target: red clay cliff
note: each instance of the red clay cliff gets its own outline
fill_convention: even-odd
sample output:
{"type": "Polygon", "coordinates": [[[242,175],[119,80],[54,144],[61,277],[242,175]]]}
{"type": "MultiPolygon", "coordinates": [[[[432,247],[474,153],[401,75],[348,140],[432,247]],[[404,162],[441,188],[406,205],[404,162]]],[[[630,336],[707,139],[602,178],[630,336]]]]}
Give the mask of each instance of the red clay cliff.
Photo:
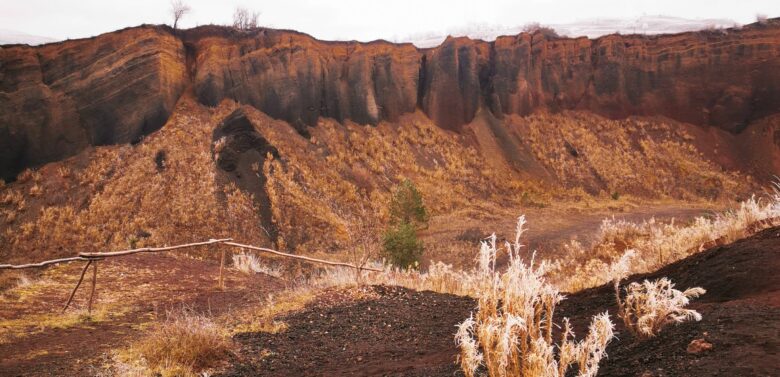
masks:
{"type": "Polygon", "coordinates": [[[251,105],[273,117],[287,121],[304,135],[320,116],[366,124],[398,120],[399,116],[419,108],[440,127],[455,131],[472,121],[481,107],[499,118],[506,114],[526,115],[536,111],[584,110],[614,118],[636,115],[659,115],[702,126],[714,126],[737,134],[753,121],[780,112],[780,19],[736,29],[705,31],[658,36],[612,35],[593,40],[585,38],[556,38],[540,33],[501,37],[493,43],[462,38],[449,38],[437,48],[419,49],[410,44],[341,42],[326,42],[298,32],[270,29],[242,32],[225,27],[207,26],[173,33],[168,27],[148,26],[127,29],[88,39],[61,42],[35,47],[14,45],[0,47],[0,178],[12,179],[21,169],[72,155],[87,146],[133,142],[162,126],[182,92],[190,86],[201,103],[212,106],[227,98],[251,105]]]}

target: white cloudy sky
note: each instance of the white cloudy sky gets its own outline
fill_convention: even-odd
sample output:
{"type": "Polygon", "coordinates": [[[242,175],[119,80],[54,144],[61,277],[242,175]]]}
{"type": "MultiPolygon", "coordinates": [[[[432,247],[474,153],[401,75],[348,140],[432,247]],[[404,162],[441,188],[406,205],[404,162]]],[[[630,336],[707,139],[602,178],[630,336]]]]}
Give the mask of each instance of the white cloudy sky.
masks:
{"type": "MultiPolygon", "coordinates": [[[[694,19],[729,19],[741,23],[754,22],[757,13],[775,17],[780,16],[780,0],[507,0],[438,0],[434,1],[414,0],[336,0],[324,1],[300,0],[185,0],[193,10],[181,23],[183,27],[213,23],[222,24],[229,23],[235,6],[242,6],[262,12],[260,22],[266,26],[299,30],[323,39],[355,39],[364,41],[382,38],[390,40],[414,34],[433,32],[443,33],[468,24],[487,24],[511,27],[528,23],[558,24],[596,18],[617,18],[628,19],[648,15],[663,15],[694,19]]],[[[0,28],[60,39],[86,37],[128,26],[146,23],[165,23],[170,21],[168,0],[0,0],[0,28]]]]}

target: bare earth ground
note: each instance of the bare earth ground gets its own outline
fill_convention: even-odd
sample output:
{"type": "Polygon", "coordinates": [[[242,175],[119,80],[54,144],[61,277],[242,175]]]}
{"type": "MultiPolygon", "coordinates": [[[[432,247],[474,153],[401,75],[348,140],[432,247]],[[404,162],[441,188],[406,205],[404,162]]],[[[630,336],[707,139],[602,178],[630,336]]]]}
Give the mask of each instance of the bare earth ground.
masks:
{"type": "MultiPolygon", "coordinates": [[[[703,315],[703,321],[668,327],[658,338],[636,342],[619,322],[617,326],[618,338],[608,346],[608,359],[603,361],[599,376],[776,376],[780,374],[780,274],[780,228],[772,228],[728,246],[716,247],[668,266],[656,273],[631,277],[628,281],[669,276],[681,289],[700,285],[709,291],[691,306],[703,315]],[[713,349],[696,354],[685,352],[693,339],[703,339],[713,344],[713,349]]],[[[476,305],[472,299],[430,292],[416,292],[398,288],[372,287],[380,297],[323,308],[313,307],[285,318],[290,328],[279,334],[257,333],[238,334],[235,338],[243,346],[234,366],[224,376],[369,375],[416,376],[446,376],[461,375],[455,363],[457,350],[453,337],[456,324],[466,318],[476,305]]],[[[557,315],[572,317],[578,335],[585,334],[589,316],[607,310],[614,314],[616,310],[611,285],[575,293],[562,303],[557,315]]]]}
{"type": "Polygon", "coordinates": [[[455,325],[467,317],[473,305],[471,298],[417,291],[396,287],[375,286],[366,288],[379,297],[327,307],[313,306],[304,311],[284,318],[290,328],[277,334],[259,333],[238,334],[235,338],[242,346],[234,367],[223,376],[272,376],[409,375],[426,376],[449,371],[454,351],[453,336],[455,325]]]}
{"type": "Polygon", "coordinates": [[[504,210],[500,213],[481,219],[473,219],[464,214],[435,217],[431,220],[430,230],[423,232],[422,239],[426,246],[426,254],[422,257],[429,261],[441,261],[462,268],[472,268],[474,256],[478,248],[479,239],[486,237],[495,232],[500,241],[508,235],[514,236],[518,216],[525,214],[527,222],[527,231],[523,236],[524,242],[529,250],[537,250],[539,256],[545,258],[565,257],[562,253],[562,245],[574,238],[586,246],[596,238],[603,219],[610,218],[638,223],[654,218],[658,221],[668,222],[673,220],[679,223],[686,223],[696,217],[723,210],[725,205],[669,203],[661,203],[624,208],[617,206],[613,208],[582,209],[560,208],[527,208],[517,211],[504,210]]]}
{"type": "Polygon", "coordinates": [[[85,319],[85,309],[90,287],[91,269],[74,300],[74,307],[68,309],[73,317],[84,316],[74,324],[61,328],[41,327],[43,322],[57,318],[83,266],[77,263],[49,270],[41,279],[30,286],[11,289],[0,296],[0,376],[95,375],[112,350],[121,347],[139,334],[146,324],[165,318],[167,311],[184,308],[215,314],[220,314],[246,305],[258,305],[268,292],[280,289],[282,284],[275,279],[262,275],[247,275],[226,269],[226,290],[217,288],[219,263],[158,254],[137,255],[100,261],[98,270],[96,320],[85,319]]]}
{"type": "MultiPolygon", "coordinates": [[[[76,297],[74,308],[69,309],[71,323],[63,326],[59,312],[78,276],[82,265],[69,265],[51,269],[28,287],[18,287],[0,293],[0,376],[91,375],[99,371],[113,350],[122,347],[137,337],[147,325],[164,318],[166,311],[184,306],[200,311],[220,314],[235,308],[257,305],[271,292],[281,289],[283,282],[269,277],[246,275],[227,270],[227,291],[216,289],[219,264],[209,261],[155,254],[133,256],[100,262],[98,275],[96,315],[89,319],[82,315],[88,297],[90,272],[76,297]]],[[[345,307],[330,307],[333,317],[348,318],[353,323],[340,334],[336,329],[325,330],[332,334],[321,341],[324,345],[336,333],[358,349],[350,348],[345,357],[356,362],[347,372],[357,374],[415,373],[422,366],[432,366],[431,370],[423,369],[419,376],[452,368],[447,361],[454,346],[452,335],[455,324],[465,318],[472,309],[471,300],[450,296],[386,288],[381,290],[377,302],[361,301],[347,303],[345,307]],[[386,309],[383,317],[367,309],[378,305],[386,309]],[[350,333],[372,334],[359,341],[350,337],[350,333]],[[386,344],[395,344],[400,348],[381,353],[386,344]],[[418,318],[426,321],[409,323],[418,318]],[[357,356],[366,362],[357,362],[357,356]]],[[[557,210],[532,208],[526,211],[530,226],[529,237],[531,244],[543,250],[544,245],[564,242],[574,236],[585,237],[596,232],[604,217],[613,216],[638,221],[652,217],[685,219],[706,213],[708,208],[692,208],[668,205],[623,210],[573,211],[569,213],[557,210]]],[[[446,230],[425,235],[430,239],[451,239],[464,229],[476,227],[489,233],[494,229],[500,234],[512,234],[515,223],[511,215],[480,222],[476,220],[440,225],[446,230]]],[[[290,330],[276,336],[279,347],[275,357],[296,351],[298,346],[285,347],[283,338],[297,334],[303,339],[314,339],[309,328],[298,331],[296,319],[290,317],[290,330]]],[[[476,249],[467,245],[457,245],[459,253],[444,256],[470,266],[476,249]]],[[[300,358],[293,364],[313,366],[317,362],[331,362],[340,368],[350,363],[318,351],[320,359],[306,364],[300,358]]],[[[239,355],[235,362],[248,370],[258,367],[256,362],[239,355]]],[[[315,320],[322,313],[312,311],[300,314],[303,322],[309,314],[315,320]]],[[[241,335],[239,340],[251,345],[251,336],[241,335]]],[[[288,368],[279,360],[281,374],[288,368]]]]}

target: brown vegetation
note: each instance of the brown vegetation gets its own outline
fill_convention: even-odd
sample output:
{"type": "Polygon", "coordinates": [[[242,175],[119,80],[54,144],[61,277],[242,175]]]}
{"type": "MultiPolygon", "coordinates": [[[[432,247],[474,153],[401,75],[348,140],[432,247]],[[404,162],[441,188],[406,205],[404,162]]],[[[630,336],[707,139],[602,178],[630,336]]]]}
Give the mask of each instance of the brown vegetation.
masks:
{"type": "Polygon", "coordinates": [[[145,374],[158,374],[164,376],[194,376],[203,369],[213,367],[223,360],[232,347],[231,341],[223,329],[208,318],[182,310],[176,313],[169,313],[167,319],[146,332],[144,336],[133,344],[122,356],[128,360],[132,360],[142,365],[129,365],[124,367],[130,370],[120,371],[126,374],[133,373],[132,369],[145,374]]]}

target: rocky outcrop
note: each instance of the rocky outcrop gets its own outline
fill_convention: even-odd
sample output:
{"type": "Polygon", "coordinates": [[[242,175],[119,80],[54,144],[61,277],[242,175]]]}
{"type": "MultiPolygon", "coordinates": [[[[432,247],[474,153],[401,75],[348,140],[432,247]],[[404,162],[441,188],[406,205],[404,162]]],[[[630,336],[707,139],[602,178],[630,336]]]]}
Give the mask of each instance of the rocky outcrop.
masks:
{"type": "Polygon", "coordinates": [[[153,27],[142,27],[129,29],[89,39],[69,41],[36,47],[22,46],[7,46],[0,48],[0,179],[11,180],[21,169],[70,156],[90,145],[101,145],[131,142],[159,128],[165,123],[186,83],[185,55],[183,44],[166,29],[153,27]]]}
{"type": "Polygon", "coordinates": [[[585,38],[553,38],[543,33],[523,34],[498,38],[495,42],[474,41],[467,38],[449,38],[438,48],[419,50],[408,44],[396,45],[380,41],[366,44],[350,42],[323,42],[295,32],[273,30],[245,33],[200,29],[188,33],[197,54],[195,88],[202,103],[212,105],[227,97],[250,104],[274,117],[288,121],[300,130],[315,124],[319,115],[371,125],[383,120],[395,120],[399,114],[420,108],[441,127],[456,131],[472,120],[480,106],[491,110],[496,117],[505,114],[525,115],[540,109],[556,111],[567,109],[587,110],[614,118],[636,115],[662,115],[693,124],[714,126],[738,133],[750,122],[780,110],[780,20],[737,29],[706,31],[661,36],[612,35],[593,40],[585,38]]]}
{"type": "Polygon", "coordinates": [[[305,127],[315,125],[319,116],[330,117],[341,121],[349,119],[362,124],[375,124],[381,120],[395,121],[401,114],[413,112],[417,103],[417,85],[420,55],[417,49],[411,45],[395,45],[387,42],[361,43],[323,42],[299,33],[266,29],[252,34],[213,28],[194,29],[187,34],[188,44],[196,51],[194,87],[198,98],[202,103],[213,106],[226,97],[254,106],[274,118],[285,120],[301,132],[305,132],[305,127]]]}
{"type": "Polygon", "coordinates": [[[780,112],[780,19],[739,28],[659,36],[611,35],[594,40],[557,38],[541,33],[502,37],[492,42],[449,37],[440,47],[420,50],[409,44],[340,42],[323,42],[298,32],[268,29],[245,32],[225,27],[205,26],[172,34],[168,28],[144,26],[87,39],[35,47],[19,46],[3,47],[0,54],[0,175],[7,179],[24,167],[68,156],[89,145],[129,142],[161,126],[180,93],[190,83],[200,103],[212,106],[227,98],[248,104],[275,118],[287,121],[305,136],[320,116],[366,124],[398,120],[401,115],[419,108],[440,127],[458,132],[482,109],[499,119],[506,114],[526,115],[536,111],[585,110],[617,119],[633,115],[660,115],[696,125],[714,126],[737,134],[755,120],[780,112]]]}
{"type": "Polygon", "coordinates": [[[490,80],[494,108],[506,113],[525,115],[539,108],[587,110],[614,118],[620,118],[632,115],[662,115],[693,124],[714,126],[738,133],[750,122],[780,110],[780,21],[771,25],[752,25],[741,30],[705,31],[662,36],[630,36],[610,35],[593,41],[585,38],[548,40],[539,34],[499,38],[494,44],[493,75],[490,80]]]}
{"type": "Polygon", "coordinates": [[[263,166],[268,155],[279,158],[279,151],[263,137],[253,125],[244,112],[239,108],[225,118],[213,132],[212,154],[220,171],[217,179],[222,187],[232,182],[241,190],[250,194],[259,213],[262,227],[271,242],[276,243],[278,232],[272,218],[271,206],[266,186],[267,178],[264,173],[263,166]]]}

